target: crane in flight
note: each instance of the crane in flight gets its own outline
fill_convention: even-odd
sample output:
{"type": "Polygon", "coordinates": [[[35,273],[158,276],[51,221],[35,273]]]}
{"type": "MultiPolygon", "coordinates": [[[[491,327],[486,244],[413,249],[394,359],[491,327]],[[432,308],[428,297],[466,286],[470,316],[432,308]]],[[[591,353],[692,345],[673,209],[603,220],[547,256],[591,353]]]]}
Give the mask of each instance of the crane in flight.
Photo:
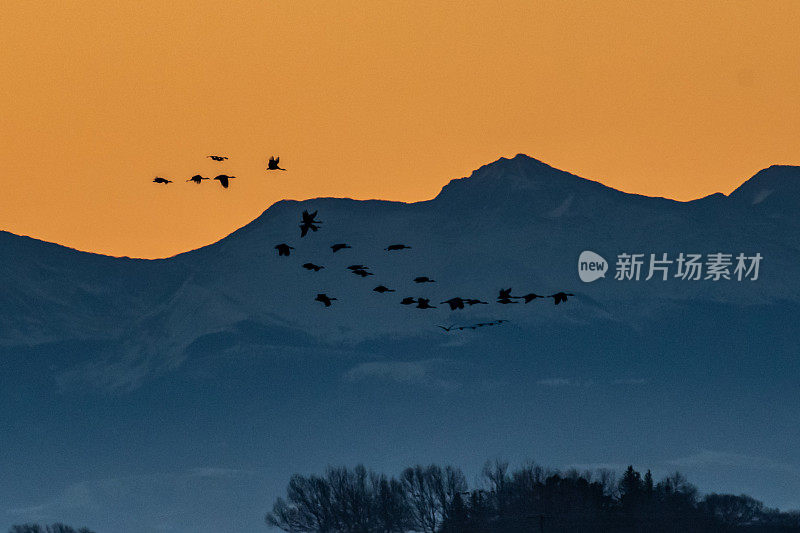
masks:
{"type": "Polygon", "coordinates": [[[271,156],[268,162],[268,166],[267,170],[279,170],[284,171],[287,169],[281,168],[279,166],[279,157],[271,156]]]}

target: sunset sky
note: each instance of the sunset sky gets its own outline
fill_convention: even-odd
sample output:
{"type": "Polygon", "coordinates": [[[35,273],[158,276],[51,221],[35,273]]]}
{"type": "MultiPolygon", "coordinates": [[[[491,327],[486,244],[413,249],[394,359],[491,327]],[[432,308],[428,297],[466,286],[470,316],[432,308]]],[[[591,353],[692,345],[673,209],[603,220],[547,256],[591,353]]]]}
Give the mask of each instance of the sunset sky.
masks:
{"type": "Polygon", "coordinates": [[[444,184],[502,156],[525,153],[557,167],[625,191],[687,200],[719,191],[728,193],[757,170],[775,163],[800,165],[800,1],[649,2],[551,1],[366,2],[360,1],[281,2],[85,1],[11,2],[2,9],[0,101],[0,174],[4,193],[0,198],[0,229],[99,253],[159,258],[208,244],[247,223],[278,199],[334,196],[412,201],[432,198],[444,184]],[[225,191],[214,181],[197,186],[184,181],[196,172],[211,177],[222,172],[239,177],[225,191]],[[267,157],[278,154],[288,172],[264,172],[267,157]],[[176,180],[166,187],[150,182],[156,174],[176,180]],[[231,158],[221,165],[204,157],[220,153],[231,158]]]}

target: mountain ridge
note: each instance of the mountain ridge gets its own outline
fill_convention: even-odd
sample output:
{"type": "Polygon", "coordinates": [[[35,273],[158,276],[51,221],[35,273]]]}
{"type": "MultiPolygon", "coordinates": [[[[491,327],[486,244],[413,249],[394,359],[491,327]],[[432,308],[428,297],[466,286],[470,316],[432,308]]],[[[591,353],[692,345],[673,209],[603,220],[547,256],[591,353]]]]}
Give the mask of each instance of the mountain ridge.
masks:
{"type": "MultiPolygon", "coordinates": [[[[768,196],[772,196],[777,187],[789,185],[789,190],[796,195],[800,203],[800,166],[774,164],[761,170],[743,182],[727,196],[719,191],[702,197],[686,201],[622,191],[606,185],[600,181],[582,177],[555,167],[520,152],[512,158],[501,157],[476,169],[468,176],[453,179],[443,186],[439,193],[432,199],[409,202],[379,199],[357,199],[342,197],[317,197],[306,199],[284,199],[274,202],[250,222],[217,241],[197,248],[161,258],[142,258],[126,256],[114,256],[75,248],[63,244],[0,229],[0,239],[15,238],[31,240],[19,241],[11,246],[22,247],[25,252],[29,250],[30,241],[52,245],[71,251],[116,259],[139,261],[160,261],[195,252],[216,244],[266,218],[271,211],[281,210],[286,206],[302,205],[311,202],[334,200],[353,202],[379,203],[383,205],[405,206],[430,203],[445,198],[465,186],[485,185],[498,178],[505,178],[505,185],[509,184],[509,177],[517,179],[516,183],[526,184],[525,179],[533,182],[533,178],[552,177],[565,180],[570,191],[575,192],[575,187],[586,187],[586,191],[601,192],[648,201],[662,202],[666,205],[689,205],[717,203],[735,198],[738,206],[748,204],[743,197],[757,188],[769,189],[769,193],[756,203],[751,201],[749,205],[759,205],[768,196]],[[528,170],[536,171],[532,176],[528,170]]],[[[538,181],[533,183],[552,189],[555,183],[538,181]]],[[[9,246],[1,241],[0,246],[9,246]]]]}

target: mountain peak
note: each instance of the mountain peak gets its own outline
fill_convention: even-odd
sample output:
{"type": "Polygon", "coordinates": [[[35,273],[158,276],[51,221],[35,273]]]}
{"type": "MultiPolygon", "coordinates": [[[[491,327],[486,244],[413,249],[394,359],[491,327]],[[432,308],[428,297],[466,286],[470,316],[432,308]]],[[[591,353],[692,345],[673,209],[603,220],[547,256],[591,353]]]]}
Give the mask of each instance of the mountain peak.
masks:
{"type": "Polygon", "coordinates": [[[483,201],[500,197],[505,198],[535,190],[537,194],[551,193],[572,194],[580,191],[593,190],[611,190],[602,184],[553,167],[537,159],[521,153],[509,159],[502,157],[477,169],[468,177],[451,180],[442,190],[437,198],[457,199],[462,202],[477,194],[483,201]]]}
{"type": "Polygon", "coordinates": [[[732,192],[728,197],[740,203],[752,206],[756,206],[760,209],[797,209],[800,205],[800,166],[784,165],[773,165],[761,170],[732,192]]]}

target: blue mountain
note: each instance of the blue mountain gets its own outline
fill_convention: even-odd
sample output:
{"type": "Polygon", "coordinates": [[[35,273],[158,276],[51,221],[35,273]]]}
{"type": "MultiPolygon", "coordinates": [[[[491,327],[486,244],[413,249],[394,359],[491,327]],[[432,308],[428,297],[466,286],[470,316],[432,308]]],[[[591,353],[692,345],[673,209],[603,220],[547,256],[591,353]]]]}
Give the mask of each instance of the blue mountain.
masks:
{"type": "Polygon", "coordinates": [[[251,223],[212,245],[163,260],[112,258],[0,232],[0,384],[4,483],[0,527],[29,520],[72,522],[107,531],[254,531],[264,528],[261,517],[293,473],[319,471],[329,464],[364,463],[389,472],[416,462],[454,462],[476,474],[485,459],[536,460],[553,466],[621,469],[630,464],[662,474],[680,469],[705,490],[745,492],[782,508],[800,507],[800,473],[797,339],[800,335],[800,167],[772,166],[756,174],[729,195],[718,194],[687,202],[627,194],[520,155],[485,165],[466,178],[452,180],[433,200],[411,203],[326,198],[277,202],[251,223]],[[680,279],[672,262],[667,281],[658,274],[646,281],[651,253],[675,262],[680,254],[731,254],[730,279],[680,279]],[[578,278],[578,256],[589,249],[608,261],[607,277],[585,284],[578,278]],[[505,305],[494,303],[499,289],[511,287],[514,295],[566,292],[576,295],[556,307],[551,298],[505,305]],[[761,256],[758,279],[737,280],[733,271],[738,253],[761,256]],[[640,279],[614,279],[621,254],[643,254],[640,279]],[[322,229],[301,239],[298,224],[303,210],[318,211],[322,229]],[[453,311],[440,302],[456,296],[490,302],[453,311]],[[436,309],[424,310],[398,304],[404,296],[429,298],[436,309]],[[374,275],[362,279],[345,268],[354,263],[367,264],[374,275]],[[338,298],[329,309],[313,299],[321,291],[338,298]],[[290,257],[279,257],[273,246],[285,242],[295,247],[290,257]],[[474,329],[456,329],[500,319],[508,322],[474,329]],[[317,273],[300,268],[306,261],[325,266],[317,273]],[[352,246],[333,254],[329,246],[340,241],[352,246]],[[385,251],[394,242],[410,245],[409,250],[385,251]],[[397,292],[380,294],[371,290],[381,283],[397,292]],[[429,276],[435,283],[414,284],[416,276],[429,276]]]}

